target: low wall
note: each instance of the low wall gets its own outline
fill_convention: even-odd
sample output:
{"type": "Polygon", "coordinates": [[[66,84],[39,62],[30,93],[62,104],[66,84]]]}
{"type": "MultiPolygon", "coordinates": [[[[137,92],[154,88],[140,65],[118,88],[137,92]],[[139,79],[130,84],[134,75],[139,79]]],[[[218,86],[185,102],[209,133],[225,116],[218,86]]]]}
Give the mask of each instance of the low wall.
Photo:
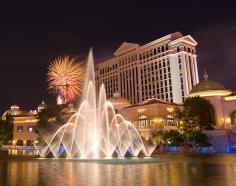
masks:
{"type": "Polygon", "coordinates": [[[235,129],[231,130],[219,129],[215,129],[217,130],[207,130],[203,132],[207,137],[208,138],[208,142],[213,146],[215,151],[219,153],[232,152],[233,152],[236,147],[236,131],[235,129]]]}

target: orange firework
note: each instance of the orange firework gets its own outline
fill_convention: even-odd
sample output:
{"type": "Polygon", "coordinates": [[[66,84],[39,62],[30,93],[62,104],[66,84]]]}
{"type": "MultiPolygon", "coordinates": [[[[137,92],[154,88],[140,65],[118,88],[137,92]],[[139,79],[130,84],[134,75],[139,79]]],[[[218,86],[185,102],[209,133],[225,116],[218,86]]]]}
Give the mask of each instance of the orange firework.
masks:
{"type": "Polygon", "coordinates": [[[48,69],[48,74],[47,72],[48,79],[47,79],[49,83],[48,89],[53,92],[58,94],[63,100],[64,103],[66,103],[72,100],[73,100],[80,94],[84,76],[85,71],[85,67],[79,63],[76,62],[76,58],[74,58],[67,56],[62,56],[64,57],[59,57],[54,60],[50,65],[48,69]]]}

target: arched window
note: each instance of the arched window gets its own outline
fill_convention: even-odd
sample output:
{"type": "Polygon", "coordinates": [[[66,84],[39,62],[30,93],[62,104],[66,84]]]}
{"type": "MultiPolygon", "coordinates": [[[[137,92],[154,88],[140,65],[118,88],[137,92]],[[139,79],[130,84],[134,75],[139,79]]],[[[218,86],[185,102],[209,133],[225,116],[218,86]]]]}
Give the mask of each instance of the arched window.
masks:
{"type": "Polygon", "coordinates": [[[174,126],[175,125],[174,122],[174,117],[173,116],[169,114],[170,115],[167,115],[166,121],[166,125],[169,126],[174,126]]]}
{"type": "Polygon", "coordinates": [[[155,47],[154,49],[154,55],[158,54],[157,53],[157,51],[155,47]]]}
{"type": "Polygon", "coordinates": [[[162,47],[162,52],[166,51],[165,50],[163,44],[162,47]]]}
{"type": "Polygon", "coordinates": [[[166,50],[168,50],[168,44],[166,44],[166,50]]]}
{"type": "Polygon", "coordinates": [[[141,61],[142,59],[142,55],[140,53],[139,57],[141,61]]]}
{"type": "Polygon", "coordinates": [[[180,48],[178,46],[177,48],[177,52],[180,52],[180,48]]]}
{"type": "Polygon", "coordinates": [[[150,119],[145,115],[140,115],[134,123],[136,127],[141,128],[150,127],[150,119]]]}

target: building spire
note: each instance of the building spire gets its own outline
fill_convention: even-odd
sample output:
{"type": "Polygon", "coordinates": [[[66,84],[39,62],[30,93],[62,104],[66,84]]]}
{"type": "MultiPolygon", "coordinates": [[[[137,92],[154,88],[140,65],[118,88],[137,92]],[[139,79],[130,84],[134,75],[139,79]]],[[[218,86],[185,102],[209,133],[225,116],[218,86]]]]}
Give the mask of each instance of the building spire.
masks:
{"type": "Polygon", "coordinates": [[[206,68],[204,68],[204,72],[203,76],[204,80],[208,80],[208,74],[206,68]]]}

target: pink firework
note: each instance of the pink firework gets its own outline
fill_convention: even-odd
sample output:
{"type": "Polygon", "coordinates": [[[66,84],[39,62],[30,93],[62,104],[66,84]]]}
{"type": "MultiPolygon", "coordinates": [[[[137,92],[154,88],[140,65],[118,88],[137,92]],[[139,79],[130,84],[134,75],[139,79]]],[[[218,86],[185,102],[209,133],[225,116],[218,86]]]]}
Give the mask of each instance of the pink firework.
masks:
{"type": "Polygon", "coordinates": [[[51,91],[58,94],[63,100],[63,104],[71,101],[75,99],[80,94],[84,76],[85,71],[85,67],[80,63],[76,62],[76,58],[72,58],[68,56],[62,56],[64,57],[59,57],[54,60],[50,65],[48,69],[48,74],[47,72],[48,79],[47,79],[49,83],[48,88],[51,91]]]}

